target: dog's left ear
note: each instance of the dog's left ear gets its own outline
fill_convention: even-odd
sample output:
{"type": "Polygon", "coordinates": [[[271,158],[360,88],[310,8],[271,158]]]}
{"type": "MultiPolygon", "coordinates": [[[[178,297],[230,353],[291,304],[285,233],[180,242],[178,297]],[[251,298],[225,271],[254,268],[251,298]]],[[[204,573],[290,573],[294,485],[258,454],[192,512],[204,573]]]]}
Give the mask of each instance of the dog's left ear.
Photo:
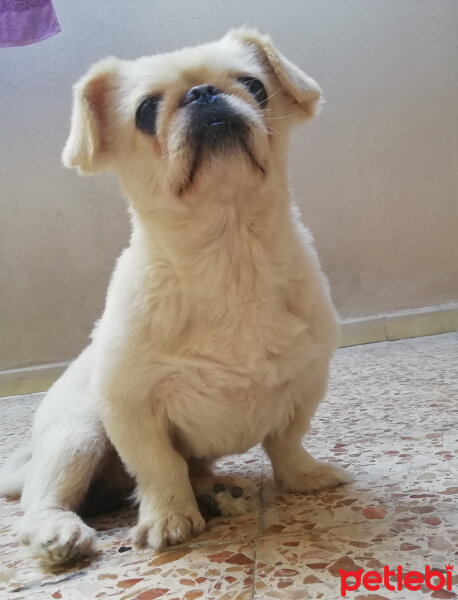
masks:
{"type": "Polygon", "coordinates": [[[303,118],[310,118],[318,113],[322,103],[321,96],[321,89],[317,82],[306,74],[298,67],[281,54],[275,47],[269,36],[260,34],[256,29],[248,28],[231,29],[227,35],[237,39],[243,43],[253,46],[257,51],[261,58],[262,62],[272,69],[284,90],[292,100],[299,116],[303,118]]]}
{"type": "Polygon", "coordinates": [[[76,167],[80,173],[90,174],[107,169],[110,155],[110,124],[112,120],[111,112],[114,92],[118,84],[119,73],[121,61],[114,58],[109,58],[100,61],[93,65],[88,71],[75,85],[73,89],[73,106],[70,133],[62,153],[63,164],[68,167],[76,167]]]}

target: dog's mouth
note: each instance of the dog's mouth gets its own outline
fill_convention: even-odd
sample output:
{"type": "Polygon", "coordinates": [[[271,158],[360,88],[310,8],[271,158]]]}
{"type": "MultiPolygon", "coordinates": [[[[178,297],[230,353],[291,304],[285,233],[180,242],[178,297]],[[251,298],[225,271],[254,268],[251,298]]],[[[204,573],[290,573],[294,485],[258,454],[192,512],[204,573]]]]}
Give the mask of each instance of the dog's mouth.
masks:
{"type": "Polygon", "coordinates": [[[183,194],[193,183],[197,173],[207,160],[210,160],[219,154],[226,154],[238,151],[244,153],[254,169],[259,171],[261,175],[265,175],[265,168],[260,164],[250,146],[250,126],[244,117],[238,113],[221,98],[208,105],[199,104],[187,108],[190,112],[187,138],[185,142],[191,150],[190,154],[191,158],[187,177],[178,194],[183,194]]]}

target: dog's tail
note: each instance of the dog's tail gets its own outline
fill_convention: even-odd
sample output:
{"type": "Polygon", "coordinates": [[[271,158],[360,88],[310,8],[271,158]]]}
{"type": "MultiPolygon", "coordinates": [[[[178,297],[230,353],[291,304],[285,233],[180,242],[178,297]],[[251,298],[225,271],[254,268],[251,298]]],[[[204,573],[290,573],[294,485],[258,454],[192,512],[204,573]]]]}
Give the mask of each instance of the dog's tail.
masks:
{"type": "Polygon", "coordinates": [[[0,496],[16,497],[21,494],[24,486],[32,455],[31,447],[29,446],[18,450],[11,455],[0,469],[0,496]]]}

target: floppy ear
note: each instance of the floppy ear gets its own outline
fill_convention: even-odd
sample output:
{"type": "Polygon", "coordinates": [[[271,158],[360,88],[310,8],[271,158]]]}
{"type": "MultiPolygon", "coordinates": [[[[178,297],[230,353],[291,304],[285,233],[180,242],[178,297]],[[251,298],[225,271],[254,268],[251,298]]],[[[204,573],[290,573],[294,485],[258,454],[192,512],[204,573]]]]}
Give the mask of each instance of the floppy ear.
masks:
{"type": "Polygon", "coordinates": [[[94,64],[84,76],[73,87],[73,106],[70,133],[63,150],[62,157],[63,164],[68,167],[77,167],[80,173],[88,174],[103,170],[106,166],[110,151],[109,127],[111,119],[109,115],[110,107],[113,101],[113,93],[117,85],[121,61],[114,58],[108,58],[94,64]]]}
{"type": "Polygon", "coordinates": [[[285,92],[289,95],[302,118],[308,118],[313,116],[318,113],[322,103],[321,96],[321,90],[316,81],[307,75],[278,51],[269,36],[260,34],[256,29],[250,28],[241,28],[228,31],[228,35],[233,37],[246,44],[253,46],[261,57],[264,63],[268,65],[273,71],[283,88],[285,92]]]}

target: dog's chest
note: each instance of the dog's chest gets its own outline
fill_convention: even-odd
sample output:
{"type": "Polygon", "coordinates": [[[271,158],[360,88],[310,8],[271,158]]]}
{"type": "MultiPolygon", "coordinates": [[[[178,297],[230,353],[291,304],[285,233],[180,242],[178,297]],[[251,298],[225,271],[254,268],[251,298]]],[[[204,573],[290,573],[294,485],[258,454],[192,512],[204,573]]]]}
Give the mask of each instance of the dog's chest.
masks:
{"type": "Polygon", "coordinates": [[[165,405],[168,417],[180,445],[187,454],[197,457],[216,457],[232,453],[242,452],[259,443],[270,433],[284,429],[292,419],[296,405],[300,400],[299,379],[292,376],[281,384],[274,383],[277,376],[270,373],[268,367],[264,371],[264,382],[260,372],[250,373],[248,369],[236,368],[209,362],[193,368],[184,368],[173,376],[163,381],[159,391],[161,400],[165,405]]]}
{"type": "Polygon", "coordinates": [[[225,327],[201,331],[178,364],[175,373],[161,383],[159,393],[166,403],[167,412],[181,444],[189,454],[196,456],[216,456],[243,451],[262,441],[268,433],[283,429],[291,421],[296,403],[300,401],[299,381],[304,368],[306,356],[305,324],[285,310],[271,308],[268,315],[259,313],[256,318],[250,311],[237,323],[227,323],[225,327]]]}
{"type": "Polygon", "coordinates": [[[109,296],[122,303],[108,307],[101,330],[110,340],[110,351],[104,351],[104,357],[122,356],[124,362],[120,368],[111,368],[109,372],[117,374],[115,379],[128,372],[128,379],[132,384],[148,390],[152,400],[163,405],[180,444],[188,453],[197,456],[214,456],[243,451],[261,441],[270,432],[283,429],[292,418],[295,403],[299,401],[298,382],[306,362],[308,325],[304,318],[289,309],[287,287],[275,282],[275,277],[265,277],[246,286],[235,285],[221,286],[221,282],[201,281],[202,287],[187,294],[165,275],[161,281],[156,271],[155,278],[132,281],[109,296]]]}

